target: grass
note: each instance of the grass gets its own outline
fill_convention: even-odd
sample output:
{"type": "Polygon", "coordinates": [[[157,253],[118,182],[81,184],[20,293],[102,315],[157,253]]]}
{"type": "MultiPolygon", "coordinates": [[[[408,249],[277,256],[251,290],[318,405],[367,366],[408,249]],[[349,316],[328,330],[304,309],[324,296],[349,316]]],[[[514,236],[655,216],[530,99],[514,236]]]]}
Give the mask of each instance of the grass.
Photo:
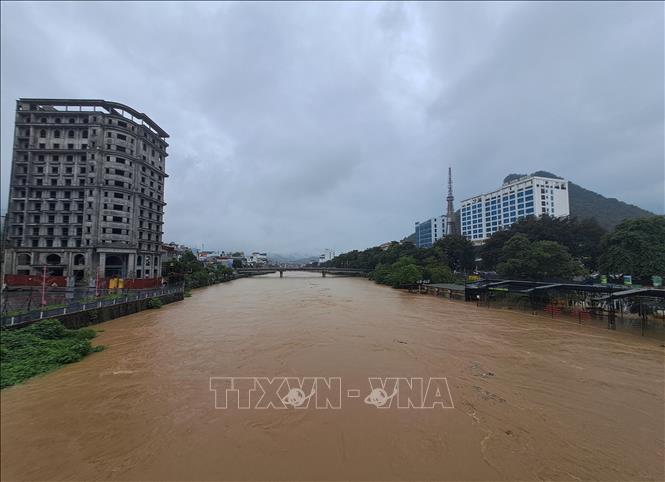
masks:
{"type": "Polygon", "coordinates": [[[80,303],[89,303],[123,298],[127,295],[120,293],[114,293],[100,296],[89,296],[81,298],[77,301],[80,303]]]}
{"type": "Polygon", "coordinates": [[[46,311],[53,309],[62,308],[68,305],[60,303],[62,304],[53,304],[42,306],[36,306],[30,310],[24,309],[18,309],[6,312],[1,315],[5,317],[18,316],[31,312],[46,311]]]}
{"type": "Polygon", "coordinates": [[[34,376],[49,372],[69,363],[77,362],[90,353],[103,350],[103,346],[92,347],[90,340],[96,336],[96,332],[88,328],[73,330],[65,328],[58,320],[48,319],[33,324],[21,329],[8,330],[3,328],[0,332],[0,388],[5,388],[22,382],[34,376]]]}

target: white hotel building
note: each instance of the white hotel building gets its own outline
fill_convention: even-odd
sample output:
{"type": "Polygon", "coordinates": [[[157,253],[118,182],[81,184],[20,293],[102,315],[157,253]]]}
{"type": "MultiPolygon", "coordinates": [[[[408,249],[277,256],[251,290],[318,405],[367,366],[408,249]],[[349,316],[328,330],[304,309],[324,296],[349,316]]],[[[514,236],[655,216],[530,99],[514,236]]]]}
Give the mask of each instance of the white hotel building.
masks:
{"type": "Polygon", "coordinates": [[[461,204],[461,234],[476,244],[481,244],[495,232],[508,227],[519,219],[529,216],[537,216],[548,215],[552,217],[561,217],[569,215],[568,181],[536,176],[526,176],[506,183],[498,190],[463,200],[461,204]]]}

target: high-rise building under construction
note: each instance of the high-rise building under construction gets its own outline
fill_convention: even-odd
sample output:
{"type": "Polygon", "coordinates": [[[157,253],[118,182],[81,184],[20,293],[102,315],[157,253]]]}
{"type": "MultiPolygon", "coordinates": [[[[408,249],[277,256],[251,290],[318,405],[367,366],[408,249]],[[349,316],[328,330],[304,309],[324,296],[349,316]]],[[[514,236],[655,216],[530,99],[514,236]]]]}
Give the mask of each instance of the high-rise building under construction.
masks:
{"type": "Polygon", "coordinates": [[[4,229],[5,243],[4,272],[11,275],[39,275],[45,267],[49,275],[66,277],[68,284],[84,285],[96,277],[155,278],[161,276],[161,249],[164,202],[165,165],[168,134],[145,114],[120,103],[100,100],[47,99],[21,98],[16,103],[15,131],[8,208],[4,229]]]}

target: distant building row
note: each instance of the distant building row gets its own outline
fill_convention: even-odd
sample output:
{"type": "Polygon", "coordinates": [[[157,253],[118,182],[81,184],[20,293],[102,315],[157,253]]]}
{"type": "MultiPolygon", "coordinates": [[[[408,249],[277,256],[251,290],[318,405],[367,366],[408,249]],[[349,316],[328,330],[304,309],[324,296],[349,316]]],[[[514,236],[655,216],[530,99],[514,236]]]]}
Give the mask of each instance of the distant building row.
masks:
{"type": "Polygon", "coordinates": [[[181,245],[172,242],[167,244],[162,244],[163,257],[165,262],[172,260],[178,260],[188,251],[192,251],[197,260],[207,265],[222,265],[232,269],[235,263],[236,266],[254,267],[267,265],[269,262],[267,253],[253,252],[247,257],[244,252],[206,251],[194,249],[187,246],[181,245]]]}

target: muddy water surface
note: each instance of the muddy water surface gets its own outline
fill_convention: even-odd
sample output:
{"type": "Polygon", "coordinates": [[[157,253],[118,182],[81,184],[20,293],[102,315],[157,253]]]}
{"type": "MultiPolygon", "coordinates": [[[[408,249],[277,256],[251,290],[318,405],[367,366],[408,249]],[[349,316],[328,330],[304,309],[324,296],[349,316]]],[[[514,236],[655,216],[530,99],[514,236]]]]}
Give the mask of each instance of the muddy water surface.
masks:
{"type": "Polygon", "coordinates": [[[664,380],[662,342],[604,330],[395,291],[364,280],[289,273],[282,279],[272,276],[245,279],[200,290],[184,301],[98,325],[103,331],[96,340],[108,349],[50,374],[2,391],[2,480],[178,480],[261,479],[370,480],[436,479],[459,480],[663,480],[664,380]],[[208,378],[223,376],[312,376],[341,377],[344,387],[368,388],[368,376],[448,377],[454,409],[378,409],[346,396],[340,410],[216,410],[208,378]]]}

